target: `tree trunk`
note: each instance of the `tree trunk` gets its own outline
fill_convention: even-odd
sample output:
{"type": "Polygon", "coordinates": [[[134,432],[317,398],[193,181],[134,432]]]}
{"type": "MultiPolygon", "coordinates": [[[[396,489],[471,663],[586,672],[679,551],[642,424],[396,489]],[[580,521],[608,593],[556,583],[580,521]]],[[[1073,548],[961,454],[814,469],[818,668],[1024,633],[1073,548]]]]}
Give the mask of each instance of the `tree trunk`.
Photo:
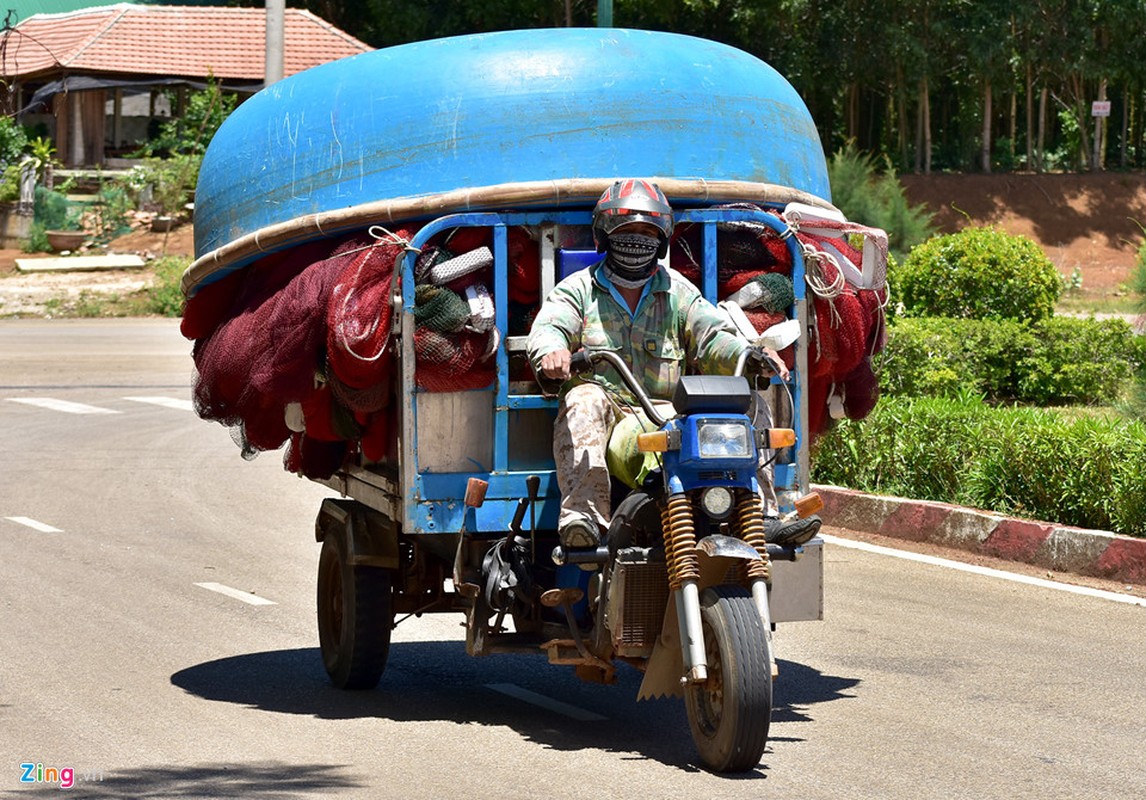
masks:
{"type": "Polygon", "coordinates": [[[914,174],[919,174],[922,172],[923,150],[923,120],[925,109],[925,103],[924,99],[926,79],[921,78],[917,87],[918,94],[917,98],[916,115],[915,135],[914,174]]]}
{"type": "Polygon", "coordinates": [[[1119,161],[1119,169],[1126,169],[1127,165],[1127,138],[1129,130],[1129,125],[1130,109],[1132,101],[1129,86],[1124,93],[1124,98],[1122,112],[1119,161]]]}
{"type": "Polygon", "coordinates": [[[1027,63],[1027,170],[1034,170],[1035,166],[1035,82],[1033,68],[1027,63]]]}
{"type": "Polygon", "coordinates": [[[897,133],[900,153],[900,170],[906,170],[909,156],[908,149],[908,138],[906,126],[907,107],[906,90],[902,65],[901,63],[897,65],[896,79],[897,119],[895,124],[897,133]]]}
{"type": "Polygon", "coordinates": [[[1017,128],[1017,92],[1013,91],[1010,94],[1009,123],[1008,139],[1009,137],[1008,153],[1011,164],[1010,168],[1014,169],[1014,159],[1016,146],[1017,128]]]}
{"type": "MultiPolygon", "coordinates": [[[[1108,117],[1095,116],[1093,167],[1096,172],[1104,169],[1106,142],[1108,127],[1108,117]]],[[[1107,81],[1104,77],[1099,83],[1098,100],[1104,102],[1107,98],[1107,81]]]]}
{"type": "Polygon", "coordinates": [[[1036,154],[1037,168],[1039,172],[1045,171],[1045,154],[1046,124],[1047,106],[1049,90],[1044,84],[1040,93],[1038,117],[1038,137],[1036,154]]]}
{"type": "Polygon", "coordinates": [[[992,104],[992,88],[990,80],[984,80],[983,118],[981,160],[982,171],[988,175],[991,171],[991,158],[992,104]]]}
{"type": "Polygon", "coordinates": [[[924,77],[919,79],[916,122],[916,134],[914,170],[916,174],[930,174],[931,168],[931,138],[929,92],[928,79],[924,77]]]}
{"type": "Polygon", "coordinates": [[[928,82],[926,78],[923,79],[923,99],[924,105],[923,120],[924,130],[923,134],[924,144],[924,175],[930,175],[932,168],[932,134],[930,112],[930,96],[928,82]]]}
{"type": "Polygon", "coordinates": [[[859,86],[855,83],[851,83],[848,88],[847,111],[847,138],[855,140],[859,138],[859,86]]]}
{"type": "Polygon", "coordinates": [[[1088,118],[1085,112],[1085,84],[1078,72],[1071,75],[1071,76],[1071,85],[1074,99],[1073,108],[1079,128],[1080,140],[1079,144],[1078,163],[1081,168],[1085,170],[1091,163],[1091,145],[1088,118]]]}

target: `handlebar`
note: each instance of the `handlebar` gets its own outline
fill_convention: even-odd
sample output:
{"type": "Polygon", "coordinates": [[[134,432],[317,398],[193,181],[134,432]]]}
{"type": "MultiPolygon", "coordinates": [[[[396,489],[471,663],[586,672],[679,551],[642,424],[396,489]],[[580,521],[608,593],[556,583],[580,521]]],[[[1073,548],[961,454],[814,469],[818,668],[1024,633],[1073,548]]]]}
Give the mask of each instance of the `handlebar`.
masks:
{"type": "Polygon", "coordinates": [[[578,375],[592,371],[593,367],[593,362],[589,350],[581,349],[571,355],[570,364],[570,372],[575,375],[578,375]]]}
{"type": "Polygon", "coordinates": [[[580,374],[591,371],[596,362],[604,361],[617,370],[623,382],[637,399],[650,422],[658,428],[662,427],[667,421],[658,411],[642,387],[623,360],[617,355],[609,351],[591,351],[582,349],[571,355],[570,370],[573,374],[580,374]]]}
{"type": "MultiPolygon", "coordinates": [[[[650,422],[659,428],[668,421],[658,411],[625,362],[617,355],[610,351],[593,351],[582,349],[570,355],[570,372],[575,375],[583,374],[592,371],[596,362],[606,362],[616,370],[624,383],[637,399],[650,422]]],[[[749,359],[753,357],[770,367],[773,373],[779,373],[778,369],[759,347],[749,346],[742,351],[738,359],[734,375],[743,376],[749,359]]]]}
{"type": "Polygon", "coordinates": [[[739,356],[735,370],[733,374],[737,376],[744,375],[748,360],[751,358],[767,366],[773,374],[779,374],[780,371],[775,363],[764,353],[763,349],[751,344],[743,350],[739,356]]]}

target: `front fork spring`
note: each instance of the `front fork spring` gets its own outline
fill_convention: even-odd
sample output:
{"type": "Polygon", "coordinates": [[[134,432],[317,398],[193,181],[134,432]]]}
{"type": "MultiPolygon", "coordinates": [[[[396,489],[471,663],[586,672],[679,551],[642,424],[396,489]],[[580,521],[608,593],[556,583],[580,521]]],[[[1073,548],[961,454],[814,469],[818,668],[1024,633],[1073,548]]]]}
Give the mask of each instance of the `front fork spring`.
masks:
{"type": "Polygon", "coordinates": [[[763,508],[760,498],[756,493],[749,490],[742,489],[737,492],[737,505],[736,509],[740,538],[755,549],[761,555],[761,561],[750,561],[746,566],[747,580],[763,579],[766,583],[771,583],[771,563],[766,544],[763,508]]]}
{"type": "Polygon", "coordinates": [[[675,494],[670,496],[666,504],[662,509],[662,529],[664,538],[666,562],[670,588],[675,592],[685,581],[695,581],[699,579],[699,564],[696,552],[696,536],[691,503],[684,494],[675,494]]]}

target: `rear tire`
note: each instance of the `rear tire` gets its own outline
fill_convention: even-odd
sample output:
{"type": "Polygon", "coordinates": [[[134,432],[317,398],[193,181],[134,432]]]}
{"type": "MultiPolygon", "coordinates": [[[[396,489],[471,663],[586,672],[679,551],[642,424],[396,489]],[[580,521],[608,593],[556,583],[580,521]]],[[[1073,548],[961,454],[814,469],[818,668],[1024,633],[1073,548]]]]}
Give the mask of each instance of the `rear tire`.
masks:
{"type": "Polygon", "coordinates": [[[388,657],[393,616],[391,579],[388,571],[375,567],[349,565],[344,531],[331,531],[324,539],[319,562],[317,589],[317,611],[320,645],[324,666],[332,682],[337,688],[351,690],[374,688],[378,684],[388,657]]]}
{"type": "Polygon", "coordinates": [[[691,684],[686,687],[685,697],[690,727],[703,765],[717,772],[737,772],[750,770],[758,764],[766,747],[772,707],[772,682],[767,636],[760,615],[750,594],[739,586],[721,586],[706,589],[701,596],[701,614],[708,668],[708,680],[701,684],[691,684]]]}

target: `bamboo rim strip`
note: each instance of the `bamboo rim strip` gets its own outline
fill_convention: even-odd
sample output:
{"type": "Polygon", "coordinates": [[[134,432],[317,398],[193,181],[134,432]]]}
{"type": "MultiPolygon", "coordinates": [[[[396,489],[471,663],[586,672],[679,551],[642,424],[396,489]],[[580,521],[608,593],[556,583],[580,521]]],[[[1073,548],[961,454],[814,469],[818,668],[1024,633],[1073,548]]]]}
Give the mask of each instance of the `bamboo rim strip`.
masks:
{"type": "MultiPolygon", "coordinates": [[[[196,259],[183,274],[180,287],[187,298],[218,273],[228,271],[238,263],[264,253],[274,252],[312,239],[315,234],[326,237],[374,224],[393,223],[460,212],[503,210],[509,208],[547,208],[594,203],[615,178],[599,178],[507,183],[420,196],[373,201],[327,212],[306,215],[265,227],[240,237],[196,259]]],[[[835,207],[821,198],[803,191],[775,184],[726,180],[652,178],[672,201],[780,203],[799,202],[830,210],[835,207]]]]}

